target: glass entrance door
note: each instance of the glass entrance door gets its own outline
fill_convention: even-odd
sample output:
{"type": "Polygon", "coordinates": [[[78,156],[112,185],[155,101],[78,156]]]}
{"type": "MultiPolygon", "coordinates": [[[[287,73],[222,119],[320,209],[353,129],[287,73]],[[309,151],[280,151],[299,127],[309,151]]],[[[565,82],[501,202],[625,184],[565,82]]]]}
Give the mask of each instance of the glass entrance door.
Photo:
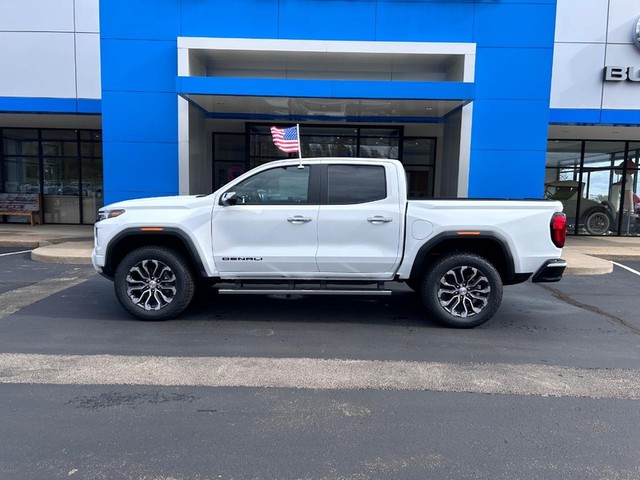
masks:
{"type": "MultiPolygon", "coordinates": [[[[357,126],[335,125],[305,125],[300,125],[302,156],[307,158],[318,157],[347,157],[399,159],[404,163],[408,178],[410,198],[424,198],[433,197],[436,142],[434,137],[403,137],[403,126],[357,126]]],[[[272,139],[270,128],[273,124],[245,124],[245,135],[234,133],[213,133],[213,154],[214,172],[213,185],[215,190],[253,167],[275,160],[286,158],[286,154],[276,148],[272,139]]],[[[292,125],[273,123],[279,127],[292,125]]],[[[299,155],[293,152],[290,157],[294,158],[299,155]]]]}

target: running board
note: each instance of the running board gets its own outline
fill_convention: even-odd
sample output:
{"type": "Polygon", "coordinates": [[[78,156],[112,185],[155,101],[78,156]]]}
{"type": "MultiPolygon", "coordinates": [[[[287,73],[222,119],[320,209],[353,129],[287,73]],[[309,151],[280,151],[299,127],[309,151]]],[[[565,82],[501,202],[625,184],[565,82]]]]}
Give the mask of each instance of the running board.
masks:
{"type": "Polygon", "coordinates": [[[325,289],[263,289],[233,288],[218,289],[219,294],[231,295],[235,294],[286,295],[392,295],[392,290],[379,290],[369,289],[357,290],[337,289],[333,290],[325,289]]]}

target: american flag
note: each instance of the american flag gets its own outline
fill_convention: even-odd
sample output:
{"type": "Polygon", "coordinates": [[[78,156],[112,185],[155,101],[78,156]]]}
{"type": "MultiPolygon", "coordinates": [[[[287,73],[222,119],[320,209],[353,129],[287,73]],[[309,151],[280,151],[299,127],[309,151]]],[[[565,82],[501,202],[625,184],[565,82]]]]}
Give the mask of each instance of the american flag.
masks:
{"type": "Polygon", "coordinates": [[[298,131],[296,126],[282,129],[272,126],[271,131],[274,143],[281,151],[289,153],[299,151],[299,146],[298,131]]]}

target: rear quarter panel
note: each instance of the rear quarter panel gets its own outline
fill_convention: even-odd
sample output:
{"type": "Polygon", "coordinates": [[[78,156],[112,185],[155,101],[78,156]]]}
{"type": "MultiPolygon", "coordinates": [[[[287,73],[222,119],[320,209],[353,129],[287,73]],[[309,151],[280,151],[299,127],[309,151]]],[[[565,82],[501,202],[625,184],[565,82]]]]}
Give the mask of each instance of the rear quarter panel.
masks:
{"type": "MultiPolygon", "coordinates": [[[[407,207],[405,250],[404,260],[398,273],[401,278],[408,278],[416,256],[420,248],[440,234],[447,232],[471,232],[476,231],[489,232],[502,241],[509,250],[513,259],[515,273],[533,273],[547,260],[560,257],[562,250],[552,243],[550,232],[550,224],[553,214],[562,211],[562,204],[556,201],[534,200],[462,200],[439,200],[409,201],[407,207]]],[[[464,237],[473,241],[473,236],[464,237]]]]}

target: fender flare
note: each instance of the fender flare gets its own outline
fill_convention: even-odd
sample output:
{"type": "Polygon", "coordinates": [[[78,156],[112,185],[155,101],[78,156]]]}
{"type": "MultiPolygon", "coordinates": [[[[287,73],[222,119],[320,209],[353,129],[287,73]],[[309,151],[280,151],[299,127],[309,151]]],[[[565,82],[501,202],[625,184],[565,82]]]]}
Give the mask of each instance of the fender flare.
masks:
{"type": "Polygon", "coordinates": [[[462,235],[457,232],[449,231],[440,233],[423,244],[416,255],[411,269],[410,278],[417,277],[428,255],[442,245],[452,240],[464,242],[470,242],[477,239],[482,239],[494,242],[498,245],[505,260],[505,265],[504,280],[505,284],[511,282],[519,283],[520,281],[524,281],[520,277],[527,279],[532,273],[516,275],[513,256],[505,240],[493,232],[485,231],[480,231],[479,234],[469,235],[462,235]]]}
{"type": "Polygon", "coordinates": [[[206,270],[198,252],[191,238],[188,234],[179,228],[171,227],[164,227],[159,231],[145,231],[140,229],[140,227],[131,227],[123,230],[114,236],[109,243],[106,250],[105,259],[105,264],[111,269],[111,260],[113,257],[114,251],[120,243],[128,238],[137,237],[168,237],[177,238],[183,244],[196,271],[202,278],[208,277],[206,270]]]}

